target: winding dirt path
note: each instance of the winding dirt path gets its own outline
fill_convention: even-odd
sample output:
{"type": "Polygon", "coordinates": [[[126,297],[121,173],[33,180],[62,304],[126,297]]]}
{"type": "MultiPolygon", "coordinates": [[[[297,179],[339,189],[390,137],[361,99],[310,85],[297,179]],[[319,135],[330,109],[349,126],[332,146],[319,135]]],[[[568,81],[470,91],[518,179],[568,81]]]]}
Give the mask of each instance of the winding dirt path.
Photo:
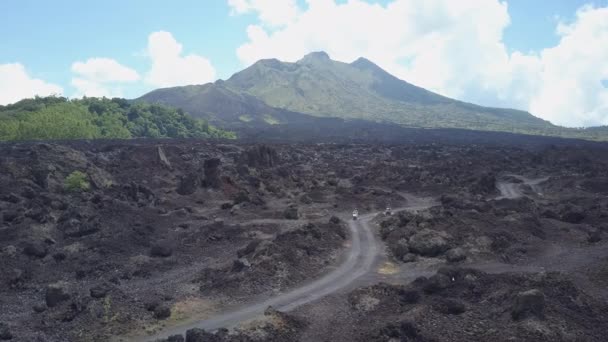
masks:
{"type": "MultiPolygon", "coordinates": [[[[322,277],[300,287],[271,298],[250,303],[242,307],[219,314],[207,319],[168,328],[154,335],[144,336],[131,340],[144,342],[164,338],[177,334],[183,334],[187,329],[198,328],[212,331],[224,327],[233,327],[240,323],[254,319],[262,315],[265,309],[270,306],[281,311],[290,311],[298,307],[312,302],[348,287],[380,280],[410,281],[420,276],[434,274],[439,264],[414,263],[402,265],[397,273],[379,278],[376,268],[381,261],[386,259],[385,248],[370,226],[370,222],[379,212],[362,215],[358,221],[348,220],[351,242],[342,263],[333,270],[322,277]]],[[[529,265],[514,265],[495,262],[476,263],[465,265],[491,273],[516,272],[536,272],[554,269],[546,259],[542,258],[536,262],[529,265]]],[[[529,185],[537,194],[542,195],[539,184],[543,182],[549,178],[538,178],[532,179],[514,175],[509,176],[520,179],[522,183],[499,181],[496,185],[501,194],[498,198],[517,198],[525,195],[520,185],[529,185]]],[[[400,193],[408,202],[407,206],[397,210],[419,210],[427,208],[433,205],[433,200],[426,198],[421,198],[408,194],[400,193]]],[[[594,248],[588,251],[583,249],[577,253],[570,252],[566,255],[560,254],[560,259],[575,260],[588,259],[582,256],[592,254],[594,258],[605,257],[607,253],[605,249],[594,248]]]]}
{"type": "MultiPolygon", "coordinates": [[[[357,221],[347,220],[351,239],[350,244],[343,262],[333,270],[322,277],[300,287],[274,297],[256,302],[250,303],[240,308],[217,315],[211,318],[187,324],[170,327],[154,335],[142,336],[132,340],[137,341],[151,341],[164,338],[177,334],[183,334],[187,329],[199,328],[209,330],[213,330],[223,327],[231,327],[259,316],[270,306],[281,311],[290,311],[301,305],[309,303],[352,285],[359,278],[368,273],[374,272],[375,263],[384,253],[383,247],[377,239],[369,224],[371,219],[380,212],[363,215],[357,221]]],[[[409,209],[414,210],[421,209],[428,206],[430,202],[408,194],[408,206],[399,210],[409,209]]]]}
{"type": "Polygon", "coordinates": [[[510,199],[515,199],[524,196],[522,185],[528,185],[533,191],[542,196],[542,190],[540,186],[541,183],[549,179],[549,177],[533,178],[528,178],[523,176],[510,174],[504,176],[512,177],[520,180],[522,183],[516,183],[504,181],[498,181],[495,187],[499,190],[500,194],[497,199],[505,198],[510,199]]]}

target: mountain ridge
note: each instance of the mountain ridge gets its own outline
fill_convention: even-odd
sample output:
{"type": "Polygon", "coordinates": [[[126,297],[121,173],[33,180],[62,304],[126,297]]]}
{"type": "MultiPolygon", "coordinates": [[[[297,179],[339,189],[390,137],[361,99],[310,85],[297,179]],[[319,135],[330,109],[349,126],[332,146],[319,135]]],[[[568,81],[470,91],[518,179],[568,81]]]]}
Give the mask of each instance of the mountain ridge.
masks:
{"type": "Polygon", "coordinates": [[[283,62],[275,58],[263,59],[223,80],[207,84],[158,89],[144,95],[136,100],[165,104],[181,108],[195,117],[203,118],[216,125],[228,128],[243,127],[256,127],[281,124],[288,124],[292,121],[316,123],[314,118],[339,118],[345,120],[363,120],[381,123],[391,123],[406,127],[435,128],[456,128],[486,131],[499,131],[530,134],[582,137],[587,133],[554,125],[525,111],[515,109],[486,107],[449,98],[399,79],[368,59],[361,57],[350,63],[335,61],[324,51],[311,52],[296,62],[283,62]]]}

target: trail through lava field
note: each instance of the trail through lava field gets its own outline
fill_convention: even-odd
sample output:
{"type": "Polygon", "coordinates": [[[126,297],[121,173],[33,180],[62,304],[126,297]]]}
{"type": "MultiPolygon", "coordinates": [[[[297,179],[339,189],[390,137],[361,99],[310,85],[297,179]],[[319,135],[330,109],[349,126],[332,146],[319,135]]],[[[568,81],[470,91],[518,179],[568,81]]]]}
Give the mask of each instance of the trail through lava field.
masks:
{"type": "Polygon", "coordinates": [[[228,142],[175,141],[102,141],[58,143],[17,143],[0,145],[0,305],[0,335],[19,341],[346,341],[513,341],[602,341],[608,329],[608,247],[606,243],[608,207],[608,150],[602,147],[552,146],[530,149],[509,146],[428,144],[394,145],[341,144],[244,144],[228,142]],[[355,207],[363,215],[355,222],[349,215],[355,207]],[[393,207],[392,216],[384,213],[386,206],[393,207]]]}

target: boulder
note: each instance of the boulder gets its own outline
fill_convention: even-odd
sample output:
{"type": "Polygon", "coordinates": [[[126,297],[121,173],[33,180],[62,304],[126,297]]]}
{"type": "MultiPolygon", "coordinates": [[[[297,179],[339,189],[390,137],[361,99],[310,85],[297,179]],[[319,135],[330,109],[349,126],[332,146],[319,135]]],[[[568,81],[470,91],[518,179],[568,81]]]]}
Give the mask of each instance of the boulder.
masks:
{"type": "Polygon", "coordinates": [[[349,189],[353,187],[353,185],[350,180],[346,179],[339,179],[336,185],[337,185],[338,188],[347,189],[349,189]]]}
{"type": "Polygon", "coordinates": [[[311,204],[313,201],[311,197],[307,195],[302,195],[300,198],[300,202],[303,204],[311,204]]]}
{"type": "Polygon", "coordinates": [[[48,249],[46,245],[42,242],[29,242],[27,243],[26,243],[23,250],[24,254],[33,257],[40,258],[44,258],[48,253],[48,249]]]}
{"type": "Polygon", "coordinates": [[[200,178],[198,174],[194,173],[190,173],[181,177],[179,185],[177,189],[177,193],[184,196],[193,194],[196,191],[200,184],[200,178]]]}
{"type": "Polygon", "coordinates": [[[580,223],[584,220],[586,216],[584,212],[584,211],[579,208],[571,208],[562,212],[560,217],[561,221],[567,222],[569,223],[576,224],[580,223]]]}
{"type": "Polygon", "coordinates": [[[36,207],[29,210],[25,213],[25,216],[30,218],[34,220],[39,223],[46,223],[49,219],[49,213],[47,209],[39,207],[36,207]]]}
{"type": "Polygon", "coordinates": [[[24,272],[20,269],[11,269],[6,276],[8,285],[12,288],[20,287],[20,285],[24,282],[25,278],[25,276],[24,272]]]}
{"type": "Polygon", "coordinates": [[[150,250],[150,256],[155,257],[163,257],[163,258],[172,256],[173,250],[173,249],[169,243],[165,242],[160,242],[153,245],[150,250]]]}
{"type": "Polygon", "coordinates": [[[0,199],[7,202],[14,203],[19,203],[21,200],[21,198],[17,195],[14,193],[8,193],[10,194],[0,196],[0,199]]]}
{"type": "Polygon", "coordinates": [[[402,260],[403,257],[410,252],[408,247],[406,244],[402,243],[399,243],[395,246],[394,246],[392,250],[394,255],[396,259],[401,260],[402,260]]]}
{"type": "Polygon", "coordinates": [[[204,176],[205,174],[204,185],[205,187],[218,188],[221,186],[221,174],[220,170],[221,160],[218,158],[212,158],[204,161],[204,176]]]}
{"type": "Polygon", "coordinates": [[[483,174],[477,181],[473,186],[472,189],[474,193],[486,195],[492,193],[496,191],[496,179],[495,175],[491,174],[483,174]]]}
{"type": "Polygon", "coordinates": [[[148,311],[153,311],[158,307],[161,305],[159,300],[157,299],[149,299],[144,305],[145,309],[148,311]]]}
{"type": "Polygon", "coordinates": [[[17,253],[17,249],[15,246],[11,245],[7,246],[2,249],[3,258],[5,256],[9,258],[13,258],[15,257],[17,253]]]}
{"type": "Polygon", "coordinates": [[[518,293],[515,299],[513,307],[511,313],[511,315],[514,320],[518,320],[525,319],[531,317],[536,317],[540,319],[544,318],[545,298],[544,294],[540,291],[536,289],[530,290],[518,293]]]}
{"type": "Polygon", "coordinates": [[[184,342],[185,340],[183,336],[184,335],[172,335],[167,338],[167,342],[184,342]]]}
{"type": "Polygon", "coordinates": [[[601,231],[599,230],[594,230],[590,232],[589,231],[587,241],[590,243],[596,243],[602,240],[601,231]]]}
{"type": "Polygon", "coordinates": [[[449,262],[457,262],[465,260],[467,256],[465,252],[462,248],[458,247],[457,248],[453,248],[447,251],[446,254],[446,260],[449,262]]]}
{"type": "Polygon", "coordinates": [[[251,267],[251,263],[245,258],[242,258],[238,259],[233,262],[232,271],[235,272],[240,272],[247,268],[251,267]]]}
{"type": "Polygon", "coordinates": [[[45,296],[45,300],[48,307],[54,307],[61,303],[70,299],[70,295],[66,283],[62,282],[47,285],[45,296]]]}
{"type": "Polygon", "coordinates": [[[442,254],[446,251],[450,249],[450,247],[447,234],[443,232],[439,232],[425,228],[412,236],[409,240],[409,249],[414,253],[424,256],[434,257],[442,254]]]}
{"type": "Polygon", "coordinates": [[[299,215],[298,208],[296,207],[290,207],[286,209],[285,210],[283,214],[285,219],[294,220],[295,220],[299,219],[299,215]]]}
{"type": "Polygon", "coordinates": [[[275,149],[272,148],[265,145],[257,145],[241,153],[239,160],[240,164],[245,164],[250,167],[258,168],[259,167],[273,167],[277,165],[279,161],[279,156],[275,149]]]}
{"type": "Polygon", "coordinates": [[[336,216],[332,216],[329,221],[332,224],[336,225],[340,223],[341,221],[341,219],[336,216]]]}
{"type": "Polygon", "coordinates": [[[260,244],[261,240],[254,240],[249,243],[243,248],[237,251],[237,257],[240,258],[253,253],[260,244]]]}
{"type": "Polygon", "coordinates": [[[19,216],[19,212],[13,210],[3,211],[3,218],[4,222],[8,222],[7,223],[15,221],[19,216]]]}
{"type": "Polygon", "coordinates": [[[185,341],[188,342],[220,342],[220,338],[217,337],[217,336],[202,329],[195,328],[186,331],[186,337],[185,341]]]}
{"type": "Polygon", "coordinates": [[[400,301],[401,303],[406,304],[414,304],[418,303],[421,297],[420,293],[416,290],[401,290],[399,293],[400,301]]]}
{"type": "Polygon", "coordinates": [[[441,291],[451,286],[452,281],[450,277],[446,275],[441,273],[437,273],[429,278],[423,285],[423,289],[425,293],[429,294],[433,294],[441,291]]]}
{"type": "Polygon", "coordinates": [[[416,254],[410,253],[406,253],[408,254],[403,255],[400,260],[405,263],[415,262],[417,259],[418,258],[416,254]]]}
{"type": "Polygon", "coordinates": [[[75,218],[71,218],[61,223],[59,227],[63,232],[66,237],[78,238],[96,233],[100,230],[100,224],[98,220],[91,220],[87,222],[83,222],[75,218]]]}
{"type": "Polygon", "coordinates": [[[107,294],[110,290],[111,289],[109,285],[105,284],[100,284],[95,286],[90,289],[90,296],[93,298],[97,298],[97,299],[106,297],[107,294]]]}
{"type": "Polygon", "coordinates": [[[251,200],[249,196],[246,192],[242,191],[243,192],[239,192],[234,199],[233,203],[236,205],[239,204],[247,202],[250,202],[251,200]]]}
{"type": "Polygon", "coordinates": [[[42,312],[46,311],[47,308],[45,304],[43,303],[38,303],[40,304],[35,304],[33,307],[34,312],[38,313],[42,313],[42,312]]]}
{"type": "Polygon", "coordinates": [[[0,340],[10,340],[14,337],[13,336],[8,325],[5,323],[0,322],[0,340]]]}
{"type": "Polygon", "coordinates": [[[169,318],[171,315],[171,309],[168,305],[162,304],[156,307],[153,312],[154,312],[154,318],[161,320],[169,318]]]}
{"type": "Polygon", "coordinates": [[[432,307],[437,311],[444,314],[454,315],[458,315],[465,312],[466,308],[464,304],[458,300],[447,298],[438,299],[432,307]]]}
{"type": "Polygon", "coordinates": [[[135,182],[131,182],[122,186],[122,188],[126,195],[128,199],[142,205],[146,205],[154,203],[156,196],[152,190],[146,186],[135,182]]]}
{"type": "Polygon", "coordinates": [[[169,170],[173,170],[173,168],[166,155],[162,146],[158,146],[157,149],[157,159],[160,164],[165,168],[169,170]]]}

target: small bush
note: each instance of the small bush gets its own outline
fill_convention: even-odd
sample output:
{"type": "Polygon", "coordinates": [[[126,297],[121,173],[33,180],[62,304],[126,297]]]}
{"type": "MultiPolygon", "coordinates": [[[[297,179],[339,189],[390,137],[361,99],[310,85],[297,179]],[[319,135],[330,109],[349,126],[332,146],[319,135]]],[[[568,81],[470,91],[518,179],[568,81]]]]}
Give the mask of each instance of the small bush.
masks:
{"type": "Polygon", "coordinates": [[[90,183],[87,181],[88,175],[80,171],[75,171],[66,177],[64,184],[64,188],[68,191],[73,192],[82,191],[86,191],[90,189],[90,183]]]}

